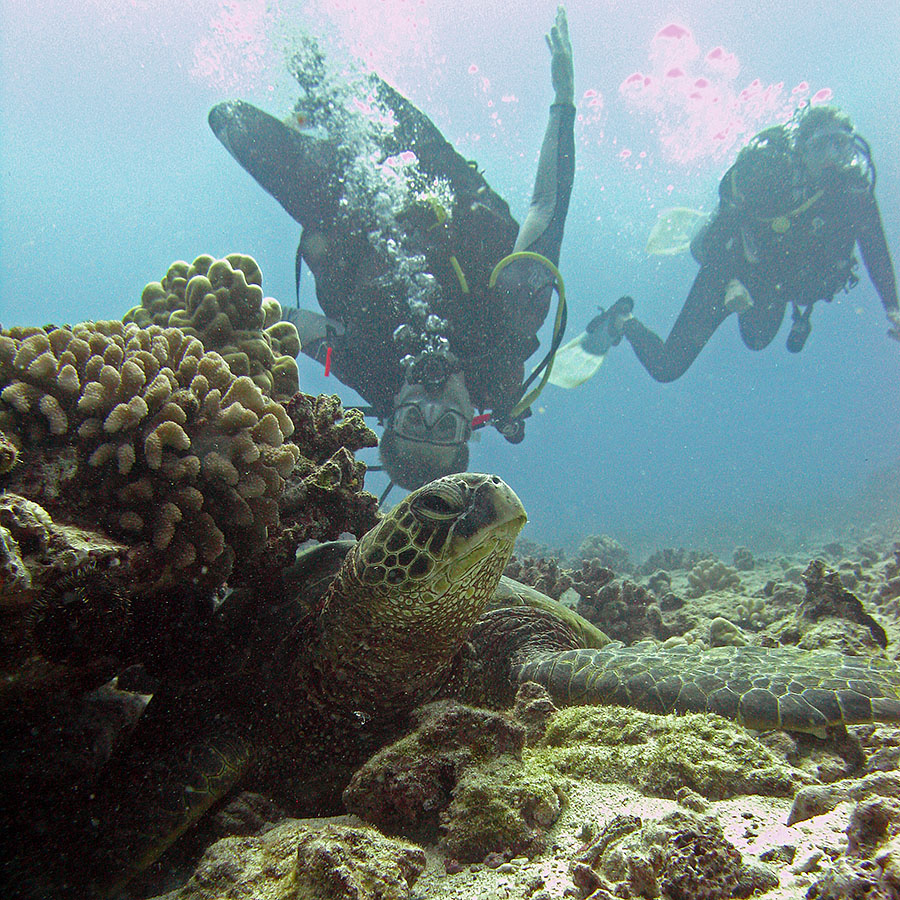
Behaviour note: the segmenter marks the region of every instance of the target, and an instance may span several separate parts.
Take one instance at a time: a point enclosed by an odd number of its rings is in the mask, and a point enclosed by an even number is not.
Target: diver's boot
[[[798,353],[802,350],[811,331],[810,317],[812,309],[812,304],[810,304],[801,313],[796,305],[794,305],[792,317],[793,319],[792,326],[788,335],[786,343],[787,350],[792,353]]]
[[[633,307],[633,299],[627,296],[623,296],[607,309],[603,310],[589,322],[580,341],[581,347],[588,353],[597,357],[603,357],[611,347],[619,344],[624,334],[624,324],[630,318]]]
[[[732,278],[727,285],[725,294],[724,303],[727,314],[744,312],[753,306],[753,300],[746,286],[738,278]]]
[[[622,296],[608,310],[609,319],[607,327],[611,343],[614,346],[619,344],[624,334],[625,323],[632,317],[632,312],[634,304],[633,298],[629,296]]]

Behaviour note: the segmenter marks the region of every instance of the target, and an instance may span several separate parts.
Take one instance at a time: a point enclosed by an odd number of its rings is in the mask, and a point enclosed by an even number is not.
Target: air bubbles
[[[445,331],[448,325],[447,321],[432,313],[427,318],[425,322],[425,328],[427,333],[436,334]]]

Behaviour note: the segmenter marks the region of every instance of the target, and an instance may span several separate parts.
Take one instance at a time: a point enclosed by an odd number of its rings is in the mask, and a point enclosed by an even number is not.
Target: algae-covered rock
[[[760,865],[746,865],[740,853],[724,836],[721,828],[714,818],[675,812],[659,821],[644,823],[633,817],[619,817],[613,820],[595,844],[596,850],[588,849],[582,858],[594,856],[593,867],[602,877],[596,879],[599,890],[611,889],[604,895],[624,897],[664,897],[670,900],[728,900],[768,890],[778,884],[778,877],[770,868]],[[580,880],[587,880],[583,872]]]
[[[443,836],[439,845],[451,857],[466,862],[482,860],[490,853],[498,853],[508,856],[532,856],[546,849],[546,833],[559,816],[562,804],[562,781],[528,755],[523,761],[506,753],[495,759],[468,767],[461,774],[454,790],[452,801],[442,817]]]
[[[356,900],[407,900],[414,883],[425,867],[425,853],[419,848],[406,842],[388,838],[368,827],[354,827],[333,823],[310,827],[297,820],[288,820],[259,836],[224,838],[208,848],[189,881],[180,889],[164,895],[165,900],[334,900],[341,897]]]
[[[535,750],[543,766],[562,775],[599,781],[624,781],[651,795],[674,799],[676,790],[686,786],[712,801],[747,793],[790,797],[799,786],[812,780],[810,776],[788,766],[740,726],[713,714],[691,714],[680,716],[659,716],[619,707],[587,707],[561,710],[549,721],[544,737]]]
[[[562,779],[523,756],[525,730],[506,715],[444,700],[417,710],[418,727],[411,733],[378,753],[356,772],[343,797],[347,809],[388,832],[402,832],[430,842],[440,839],[441,847],[452,857],[466,862],[481,861],[488,854],[530,855],[543,849],[546,831],[559,815]]]

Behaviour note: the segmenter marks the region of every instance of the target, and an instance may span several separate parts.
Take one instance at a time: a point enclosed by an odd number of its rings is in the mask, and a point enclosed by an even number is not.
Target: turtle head
[[[527,515],[518,497],[499,477],[484,474],[458,473],[432,481],[408,495],[353,547],[332,586],[321,633],[328,646],[329,666],[345,688],[354,683],[364,695],[372,689],[371,705],[392,704],[394,697],[419,703],[439,684],[495,589]],[[357,709],[370,705],[364,698],[356,698]]]
[[[517,535],[527,519],[521,500],[498,476],[469,473],[459,473],[434,480],[411,493],[391,510],[357,545],[358,574],[363,583],[392,594],[394,588],[401,594],[413,590],[418,594],[431,593],[436,599],[445,598],[452,585],[481,585],[487,576],[483,574],[487,569],[504,569]],[[494,591],[495,583],[487,587],[488,597]]]

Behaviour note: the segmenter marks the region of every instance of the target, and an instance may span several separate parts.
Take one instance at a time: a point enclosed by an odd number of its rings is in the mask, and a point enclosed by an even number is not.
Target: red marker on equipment
[[[330,375],[332,356],[332,347],[328,346],[326,350],[326,356],[325,361],[324,374],[326,377]]]
[[[474,428],[479,426],[487,422],[491,417],[491,413],[484,413],[475,416],[472,420],[471,427]]]

